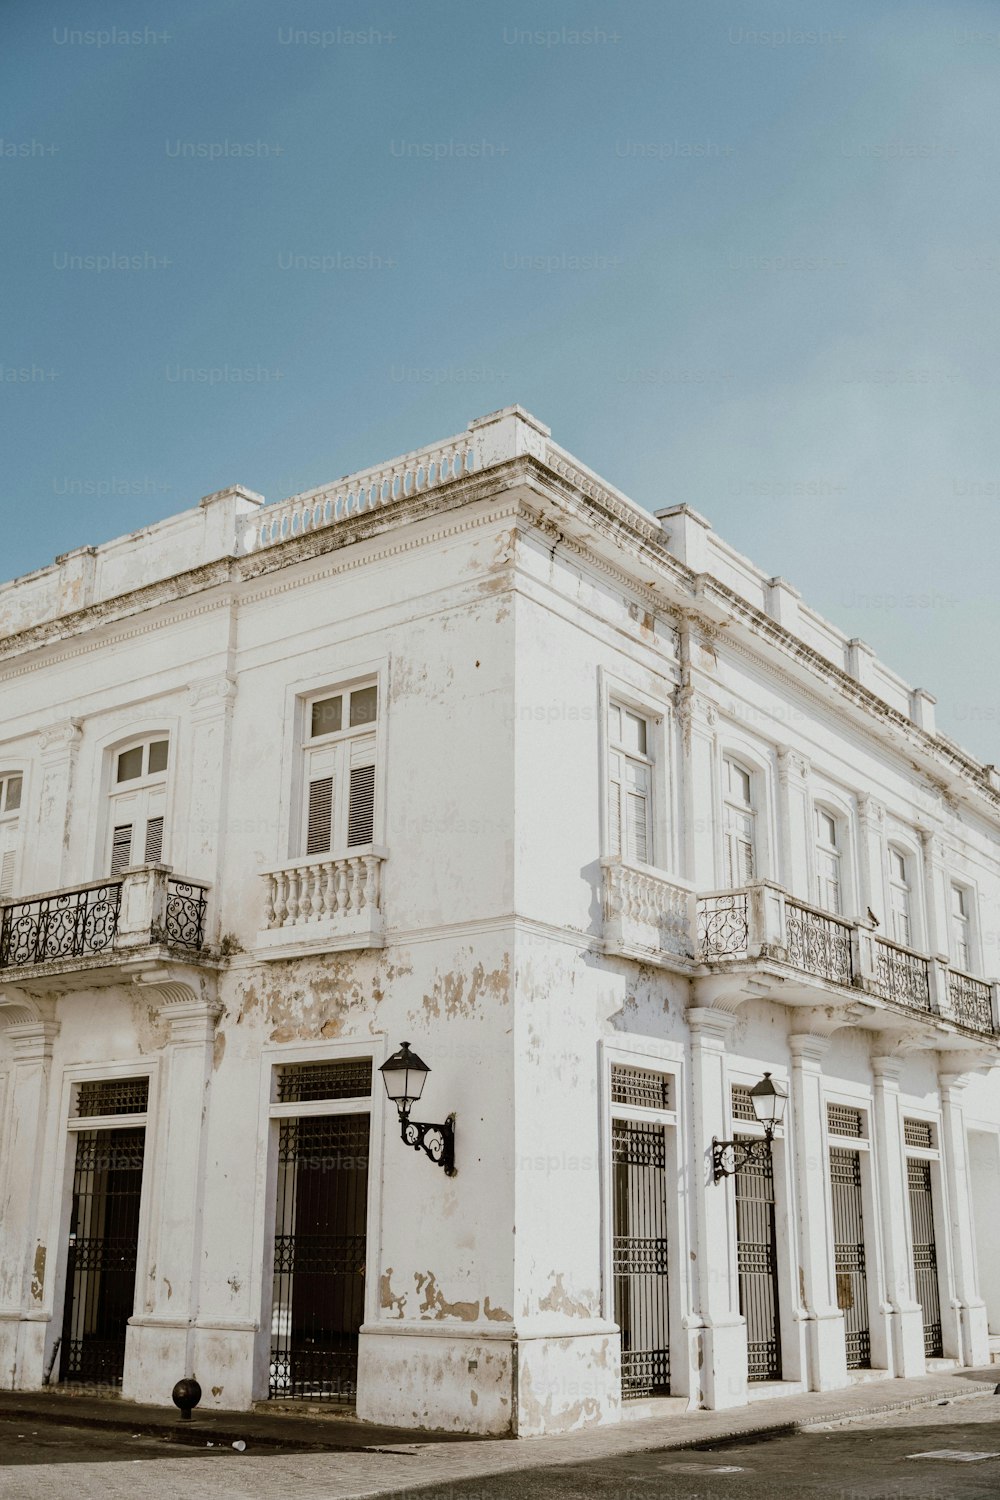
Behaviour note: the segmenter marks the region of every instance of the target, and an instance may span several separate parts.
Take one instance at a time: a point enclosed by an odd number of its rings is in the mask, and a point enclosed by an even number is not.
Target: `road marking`
[[[685,1462],[662,1463],[657,1466],[661,1471],[687,1473],[696,1472],[722,1474],[730,1474],[750,1472],[746,1467],[727,1465],[714,1465],[689,1461]]]
[[[959,1462],[977,1462],[990,1459],[1000,1458],[1000,1452],[981,1452],[957,1450],[933,1450],[907,1455],[908,1459],[922,1459]]]

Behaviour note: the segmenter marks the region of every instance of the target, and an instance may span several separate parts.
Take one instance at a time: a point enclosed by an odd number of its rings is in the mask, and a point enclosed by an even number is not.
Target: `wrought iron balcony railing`
[[[29,897],[0,906],[0,970],[13,970],[76,959],[89,963],[103,955],[126,954],[143,945],[164,944],[194,952],[203,949],[208,886],[175,878],[167,865],[147,865],[132,869],[115,879]]]
[[[801,976],[808,991],[827,984],[873,996],[904,1010],[938,1018],[989,1036],[998,1034],[996,984],[951,970],[945,961],[912,951],[877,935],[871,926],[825,911],[793,896],[772,881],[760,880],[740,888],[694,896],[690,888],[647,867],[634,867],[617,858],[602,858],[605,950],[628,957],[648,958],[665,966],[689,970],[700,963],[722,972],[765,961],[780,965],[786,987],[790,969]]]

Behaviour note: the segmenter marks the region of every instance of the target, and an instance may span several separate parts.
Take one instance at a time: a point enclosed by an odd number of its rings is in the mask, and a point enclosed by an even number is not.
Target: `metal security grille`
[[[614,1064],[612,1068],[612,1099],[614,1103],[663,1110],[670,1110],[670,1076],[661,1073],[630,1066]]]
[[[907,1159],[916,1295],[923,1311],[925,1357],[942,1357],[943,1345],[934,1225],[932,1188],[930,1163],[923,1160]]]
[[[280,1123],[274,1255],[269,1395],[273,1398],[302,1398],[349,1402],[356,1396],[358,1336],[364,1313],[367,1195],[369,1148],[369,1115],[365,1114],[294,1118]]]
[[[138,1114],[146,1113],[148,1105],[149,1078],[144,1076],[85,1082],[78,1084],[76,1100],[76,1118]]]
[[[747,1324],[749,1382],[781,1379],[781,1357],[779,1333],[779,1298],[773,1168],[770,1156],[744,1164],[736,1174],[737,1255],[740,1310]]]
[[[749,1086],[741,1085],[732,1085],[732,1115],[734,1120],[756,1122],[756,1115],[753,1108]]]
[[[670,1392],[668,1311],[668,1251],[666,1213],[666,1154],[664,1130],[654,1123],[612,1120],[613,1192],[614,1196],[613,1263],[615,1318],[621,1330],[623,1400]]]
[[[827,1107],[828,1117],[828,1128],[831,1133],[842,1137],[863,1138],[864,1134],[864,1123],[862,1111],[855,1108],[829,1103]]]
[[[904,1141],[907,1146],[929,1149],[933,1149],[933,1134],[930,1122],[914,1119],[904,1119]]]
[[[834,1228],[834,1252],[838,1307],[844,1312],[847,1368],[865,1368],[871,1365],[871,1349],[865,1254],[860,1156],[857,1151],[830,1148],[830,1161]]]
[[[372,1060],[366,1059],[334,1060],[286,1066],[279,1070],[277,1085],[277,1098],[280,1103],[366,1098],[370,1095],[372,1079]]]
[[[79,1132],[77,1136],[61,1351],[60,1379],[64,1381],[116,1385],[122,1382],[127,1322],[134,1308],[144,1140],[144,1127]]]

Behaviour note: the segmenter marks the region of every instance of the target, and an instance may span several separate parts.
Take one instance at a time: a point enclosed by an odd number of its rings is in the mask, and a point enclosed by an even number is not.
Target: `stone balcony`
[[[137,965],[174,959],[189,963],[214,963],[215,955],[206,943],[206,914],[209,886],[175,876],[170,865],[149,864],[130,868],[115,878],[29,896],[0,905],[0,985],[24,986],[43,979],[48,988],[59,989],[82,982],[98,984],[119,983]]]
[[[864,1024],[887,1030],[916,1022],[943,1032],[994,1038],[1000,1033],[1000,984],[951,969],[945,959],[916,952],[878,935],[873,925],[854,922],[816,908],[769,881],[756,881],[742,888],[696,895],[688,885],[614,859],[604,859],[604,951],[666,967],[711,984],[721,997],[743,987],[793,1005],[866,1000]]]
[[[387,851],[368,845],[338,855],[328,853],[298,859],[261,873],[264,886],[264,926],[256,935],[255,946],[261,958],[274,960],[323,952],[380,947],[384,945],[382,902],[382,867]]]

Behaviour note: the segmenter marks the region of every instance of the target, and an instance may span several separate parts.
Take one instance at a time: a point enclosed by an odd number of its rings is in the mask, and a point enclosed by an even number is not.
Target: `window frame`
[[[306,842],[303,816],[308,798],[305,749],[309,724],[307,703],[369,684],[376,684],[378,695],[374,731],[376,736],[375,757],[373,843],[369,846],[357,846],[350,851],[352,855],[383,850],[387,808],[388,684],[391,672],[391,658],[381,657],[331,666],[327,660],[326,670],[285,683],[282,716],[283,732],[280,749],[279,789],[276,836],[279,863],[298,864],[310,859],[321,860],[330,856],[306,856],[300,853]]]
[[[722,822],[722,851],[724,884],[726,889],[740,889],[750,881],[762,878],[761,838],[760,833],[763,823],[760,814],[760,790],[763,774],[759,767],[747,762],[736,750],[723,745],[721,783],[723,817]],[[749,841],[751,871],[746,879],[736,879],[737,863],[734,857],[736,846],[740,841],[730,822],[730,813],[744,817],[749,814],[751,821],[751,832]],[[729,792],[730,772],[734,769],[740,771],[749,779],[749,802],[737,802]]]
[[[26,801],[27,771],[13,765],[0,771],[0,902],[15,901],[21,877],[21,863],[24,844],[24,816]],[[9,810],[5,807],[9,783],[15,780],[21,782],[17,809]],[[5,890],[3,876],[7,853],[11,855],[9,870],[9,888]],[[13,829],[12,838],[8,832]]]
[[[810,844],[811,864],[811,899],[816,908],[836,917],[849,918],[854,889],[850,862],[852,847],[850,816],[848,812],[831,799],[827,793],[822,792],[811,799],[812,827]],[[831,849],[838,858],[838,905],[834,908],[827,903],[821,890],[820,855],[829,855]],[[821,814],[830,819],[834,826],[836,842],[829,846],[821,845],[819,833],[819,818]]]
[[[948,952],[950,965],[961,973],[976,977],[981,973],[982,967],[979,954],[978,907],[977,891],[971,884],[948,875]],[[958,892],[964,899],[966,905],[965,920],[968,954],[968,965],[963,965],[958,953],[956,918],[953,897]]]
[[[126,869],[170,862],[171,841],[171,818],[178,737],[175,725],[146,728],[115,740],[104,747],[103,806],[102,817],[103,833],[97,854],[98,878],[118,878]],[[129,862],[115,873],[113,867],[114,829],[125,825],[119,822],[115,810],[115,804],[137,795],[142,829],[141,858],[136,858],[136,825],[133,819]],[[148,765],[149,746],[165,740],[168,746],[166,767],[162,771],[150,772],[145,769],[139,776],[120,781],[116,778],[119,758],[133,748],[144,747],[143,766]],[[149,796],[162,790],[162,811],[153,815],[162,818],[162,832],[158,860],[147,860],[145,856],[150,818]]]
[[[304,859],[324,856],[335,858],[370,850],[375,843],[375,803],[377,799],[378,762],[378,729],[381,694],[377,678],[371,677],[315,691],[304,696],[302,707],[302,786],[300,799],[298,833],[299,855]],[[316,779],[309,771],[310,761],[323,756],[326,751],[332,756],[330,822],[330,838],[328,849],[308,851],[311,814],[310,790]],[[373,788],[372,838],[360,843],[350,845],[351,795],[351,774],[369,764],[374,767]],[[340,698],[347,709],[348,722],[345,727],[343,711],[340,728],[317,736],[311,733],[312,710],[315,704],[333,698]],[[354,693],[372,687],[376,690],[376,713],[373,719],[358,727],[349,724],[350,700]],[[354,748],[359,742],[371,740],[371,761],[364,757],[357,767],[354,763]]]
[[[890,837],[886,845],[885,865],[887,898],[886,907],[888,936],[898,945],[914,951],[919,950],[923,939],[923,928],[919,918],[919,889],[916,877],[919,864],[915,851],[895,837]],[[905,891],[905,919],[907,931],[904,937],[897,930],[897,913],[893,892]],[[894,856],[902,860],[904,873],[902,883],[894,877],[893,868]]]
[[[622,859],[626,864],[661,874],[678,875],[681,806],[673,766],[672,743],[673,717],[668,703],[640,691],[602,666],[598,670],[599,753],[599,842],[602,856]],[[647,728],[646,759],[650,764],[650,781],[648,825],[652,859],[640,862],[612,848],[610,796],[611,778],[611,747],[609,715],[613,704],[645,720]]]

